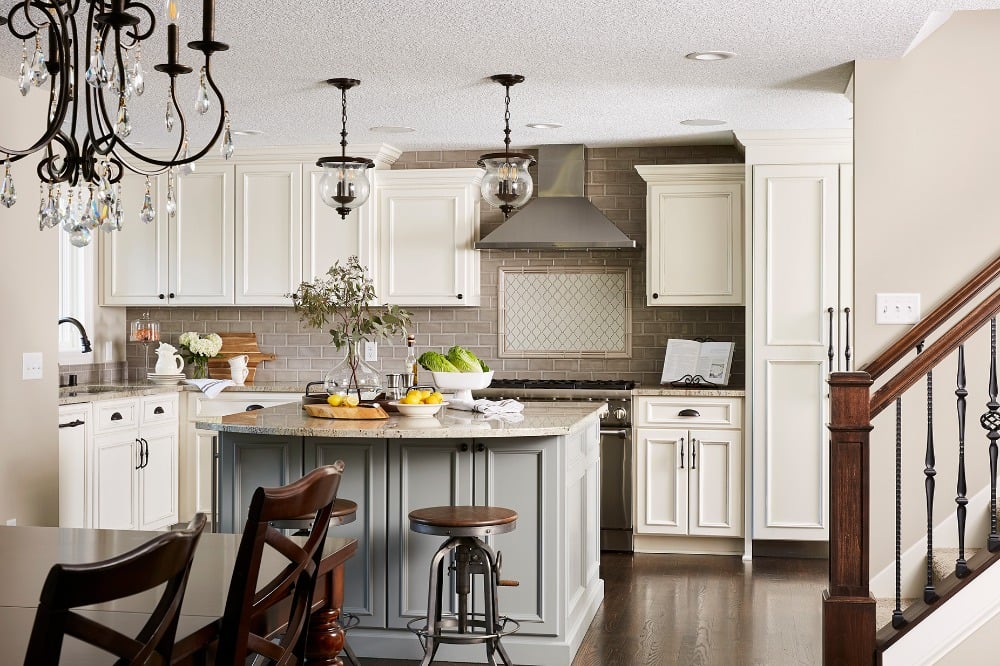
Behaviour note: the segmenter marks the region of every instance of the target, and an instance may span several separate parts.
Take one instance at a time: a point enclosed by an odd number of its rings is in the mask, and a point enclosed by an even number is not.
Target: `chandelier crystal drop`
[[[516,74],[497,74],[489,78],[505,87],[505,109],[504,152],[483,154],[477,164],[487,170],[481,182],[481,192],[484,199],[491,205],[501,209],[505,219],[515,210],[525,204],[531,197],[533,190],[533,182],[528,168],[535,163],[535,158],[529,153],[510,152],[510,87],[524,81],[524,76]]]
[[[188,124],[176,95],[180,78],[195,72],[195,68],[181,62],[177,0],[152,0],[166,4],[154,11],[148,0],[15,0],[0,17],[0,28],[22,44],[22,52],[17,74],[17,88],[23,97],[41,87],[47,96],[45,129],[14,147],[0,146],[0,158],[4,158],[3,179],[0,183],[0,205],[10,208],[17,198],[10,164],[33,155],[38,160],[37,171],[41,181],[38,212],[39,230],[62,226],[77,246],[90,244],[95,229],[111,232],[122,229],[124,220],[121,181],[127,171],[147,178],[139,216],[140,221],[149,225],[155,218],[149,178],[169,172],[166,209],[172,216],[176,211],[176,173],[191,173],[194,163],[220,142],[227,159],[234,151],[227,104],[212,74],[212,55],[228,50],[228,45],[215,39],[215,0],[203,0],[201,31],[187,46],[185,55],[204,58],[198,65],[197,95],[194,101],[196,116],[206,115],[207,132]],[[167,79],[167,107],[163,120],[168,132],[178,123],[193,135],[206,138],[204,144],[189,145],[187,131],[175,135],[165,152],[144,153],[135,137],[148,141],[145,132],[154,130],[135,105],[135,98],[144,94],[147,74],[142,56],[163,23],[166,47],[162,62],[151,67]]]
[[[350,157],[346,155],[347,139],[347,114],[346,91],[360,84],[360,80],[347,78],[327,79],[327,83],[341,90],[342,108],[341,155],[322,157],[315,164],[324,168],[325,172],[319,183],[320,195],[324,203],[333,208],[345,219],[351,211],[366,203],[370,193],[370,183],[366,174],[367,170],[375,165],[371,159],[359,157]]]

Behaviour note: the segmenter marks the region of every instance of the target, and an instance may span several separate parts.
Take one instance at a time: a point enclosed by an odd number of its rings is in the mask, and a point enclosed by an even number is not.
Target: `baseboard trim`
[[[754,540],[752,544],[753,557],[783,557],[801,559],[827,559],[829,555],[829,543],[825,541],[800,541],[778,540]]]
[[[668,536],[646,535],[636,535],[634,541],[634,550],[638,553],[669,554],[741,555],[744,551],[744,538]]]

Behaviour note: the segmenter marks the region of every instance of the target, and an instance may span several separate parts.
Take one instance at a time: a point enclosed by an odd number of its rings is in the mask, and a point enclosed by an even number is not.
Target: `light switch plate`
[[[27,352],[22,354],[22,380],[39,380],[43,378],[43,354],[40,352]]]
[[[920,319],[920,293],[877,293],[876,298],[876,311],[875,324],[916,324]]]

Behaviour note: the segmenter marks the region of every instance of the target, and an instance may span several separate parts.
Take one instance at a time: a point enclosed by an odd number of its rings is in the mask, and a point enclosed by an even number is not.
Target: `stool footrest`
[[[519,587],[520,584],[518,580],[510,579],[500,579],[496,582],[498,587]]]
[[[431,638],[440,643],[463,644],[483,643],[498,640],[519,630],[521,623],[505,616],[498,617],[499,630],[495,630],[494,633],[458,632],[458,614],[442,614],[442,619],[439,625],[439,631],[433,631],[426,616],[415,618],[407,623],[407,628],[423,640]],[[466,622],[470,628],[487,630],[486,626],[485,613],[469,613],[470,619]],[[413,626],[422,622],[424,626]]]

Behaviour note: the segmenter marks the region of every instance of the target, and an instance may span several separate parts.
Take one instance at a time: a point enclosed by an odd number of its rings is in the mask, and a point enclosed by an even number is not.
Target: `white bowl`
[[[446,402],[433,404],[417,403],[419,404],[408,404],[397,401],[392,401],[389,404],[395,407],[402,416],[409,417],[432,417],[441,409],[450,403]]]
[[[488,387],[493,377],[493,370],[479,373],[471,372],[431,372],[434,385],[443,392],[453,392],[455,400],[472,401],[471,391]]]

